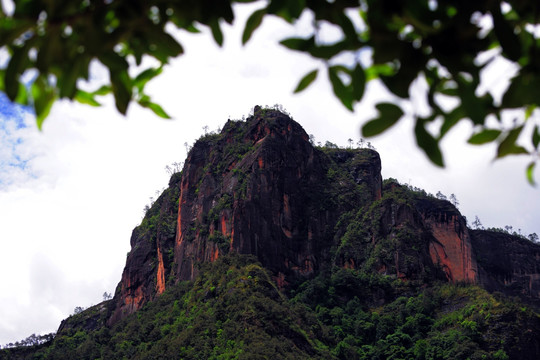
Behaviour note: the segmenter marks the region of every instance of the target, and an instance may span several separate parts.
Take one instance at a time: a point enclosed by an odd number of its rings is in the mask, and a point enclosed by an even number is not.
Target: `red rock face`
[[[329,239],[324,238],[325,225],[330,221],[311,196],[314,189],[320,189],[326,182],[326,172],[321,154],[312,147],[304,130],[286,116],[277,111],[264,117],[255,117],[242,124],[227,123],[223,131],[223,136],[215,142],[197,142],[186,162],[185,175],[182,179],[178,220],[179,227],[176,238],[175,259],[179,279],[193,279],[197,273],[194,263],[201,261],[213,261],[220,255],[231,251],[256,255],[264,265],[277,274],[281,273],[285,284],[287,277],[297,274],[310,275],[317,269],[321,249],[329,246]],[[249,149],[242,154],[232,154],[232,146]],[[243,126],[242,136],[238,137],[238,126]],[[216,173],[217,168],[224,170]]]
[[[112,314],[109,322],[113,323],[141,308],[146,302],[150,301],[167,289],[167,281],[171,276],[173,258],[172,255],[176,230],[176,221],[177,211],[176,200],[179,192],[178,185],[180,177],[176,175],[171,178],[169,187],[159,198],[148,212],[141,225],[134,229],[131,239],[131,250],[127,258],[121,281],[118,286],[112,304]]]
[[[373,271],[407,281],[408,280],[423,281],[444,280],[452,282],[477,282],[477,267],[468,231],[464,220],[455,207],[448,202],[425,196],[414,196],[403,186],[389,184],[386,189],[387,193],[381,200],[364,209],[367,213],[360,212],[357,218],[353,218],[342,238],[341,245],[338,249],[336,259],[339,266],[351,269],[360,269],[364,271]]]
[[[335,189],[342,184],[329,181],[327,174],[331,161],[343,161],[351,179],[347,180],[348,192],[361,185],[367,195],[364,201],[381,198],[380,158],[376,152],[369,150],[336,150],[330,157],[311,145],[308,136],[299,124],[277,111],[258,109],[255,115],[244,122],[228,121],[220,135],[209,135],[198,140],[188,155],[182,173],[174,175],[169,187],[147,214],[141,225],[134,230],[131,242],[132,248],[113,302],[111,323],[132,313],[167,289],[168,284],[181,280],[192,280],[197,274],[197,263],[215,260],[228,252],[256,255],[263,265],[272,271],[278,285],[285,288],[293,278],[313,276],[327,256],[334,241],[333,229],[341,212],[359,205],[353,201],[343,208],[332,199],[328,189]]]
[[[165,269],[164,265],[163,256],[161,252],[160,247],[158,247],[157,250],[157,254],[158,266],[156,280],[156,290],[157,294],[162,294],[165,290]]]
[[[430,232],[432,237],[429,242],[429,254],[433,263],[442,269],[447,280],[451,282],[459,282],[478,283],[478,271],[476,258],[472,250],[471,238],[465,220],[456,208],[447,201],[432,198],[418,200],[416,203],[417,208],[421,214],[424,224],[423,226]]]
[[[473,256],[471,243],[467,228],[462,224],[463,220],[460,216],[453,215],[448,218],[430,219],[425,220],[427,224],[431,229],[435,241],[429,242],[429,250],[433,263],[439,265],[443,270],[448,280],[452,282],[462,282],[477,283],[477,267],[475,258]]]

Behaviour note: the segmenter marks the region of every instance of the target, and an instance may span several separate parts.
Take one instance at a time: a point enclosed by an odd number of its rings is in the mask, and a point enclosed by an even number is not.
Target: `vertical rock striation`
[[[190,151],[181,174],[176,174],[169,187],[148,212],[140,226],[135,229],[131,241],[132,249],[128,257],[122,278],[112,303],[111,323],[135,311],[164,291],[170,283],[192,279],[197,276],[199,263],[216,260],[219,256],[232,252],[256,255],[263,265],[270,270],[279,286],[287,286],[295,277],[312,277],[327,259],[334,235],[333,231],[339,212],[329,190],[341,185],[330,181],[327,175],[332,161],[326,154],[312,146],[306,133],[300,125],[280,111],[258,109],[247,121],[228,121],[220,134],[210,134],[199,139]],[[380,160],[376,152],[369,150],[350,150],[354,164],[349,164],[358,184],[362,183],[372,201],[381,195]],[[354,188],[355,182],[351,180],[346,183]]]
[[[333,217],[329,210],[320,206],[319,198],[327,185],[324,154],[312,147],[304,130],[287,116],[277,111],[269,111],[263,115],[261,109],[245,123],[228,121],[220,136],[201,139],[196,143],[187,159],[181,184],[175,252],[176,274],[180,280],[193,279],[197,272],[196,263],[202,261],[212,261],[220,255],[233,251],[244,254],[253,254],[284,283],[291,275],[311,275],[319,266],[321,251],[331,245],[331,240],[325,232]]]
[[[426,226],[430,231],[433,237],[429,244],[429,252],[433,263],[438,264],[444,272],[447,279],[452,282],[463,282],[476,283],[478,279],[478,272],[476,259],[473,254],[471,240],[465,220],[458,210],[446,200],[432,199],[423,199],[416,202],[418,208],[421,213]]]
[[[176,231],[177,200],[179,192],[179,182],[181,178],[180,174],[176,174],[171,177],[168,189],[166,189],[147,212],[141,224],[133,230],[130,243],[131,250],[127,257],[121,280],[117,287],[114,298],[111,303],[112,307],[111,311],[110,322],[113,323],[137,310],[147,302],[152,300],[165,290],[167,279],[171,272],[173,261],[174,242]]]

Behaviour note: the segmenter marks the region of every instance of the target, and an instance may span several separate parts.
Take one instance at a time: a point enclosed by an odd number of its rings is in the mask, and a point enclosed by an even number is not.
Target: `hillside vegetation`
[[[70,317],[64,330],[58,333],[52,342],[41,348],[6,349],[0,352],[0,359],[284,359],[534,359],[540,331],[540,320],[537,314],[526,307],[472,285],[438,284],[428,288],[409,288],[383,275],[367,275],[357,270],[337,269],[302,284],[288,296],[278,290],[267,271],[251,256],[230,255],[204,265],[197,281],[179,283],[139,311],[110,328],[104,325],[105,316],[100,317],[98,326],[87,330],[81,325],[98,312],[98,308]],[[374,306],[372,300],[384,291],[388,301],[385,305]]]

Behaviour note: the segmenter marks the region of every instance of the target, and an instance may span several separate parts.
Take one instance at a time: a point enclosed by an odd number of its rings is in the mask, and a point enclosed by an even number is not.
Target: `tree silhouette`
[[[436,198],[442,200],[447,200],[447,197],[440,191],[439,190],[436,194]]]
[[[484,228],[478,216],[475,216],[475,219],[472,224],[473,228],[478,230],[479,229],[484,229]]]
[[[456,207],[459,206],[459,202],[455,194],[452,193],[449,197],[450,202]]]

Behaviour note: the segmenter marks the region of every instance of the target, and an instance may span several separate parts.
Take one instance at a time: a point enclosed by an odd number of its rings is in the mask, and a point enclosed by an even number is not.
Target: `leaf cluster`
[[[6,65],[0,68],[0,90],[5,92],[11,100],[33,106],[40,129],[55,100],[64,98],[99,107],[96,97],[113,93],[117,110],[126,115],[129,104],[134,101],[163,118],[171,117],[144,92],[147,82],[161,74],[163,66],[171,59],[183,53],[183,47],[166,29],[167,24],[174,24],[177,28],[196,33],[200,31],[198,27],[205,26],[210,28],[216,42],[221,46],[223,39],[220,22],[225,21],[229,23],[233,21],[232,1],[227,0],[209,1],[105,1],[85,0],[75,1],[55,0],[51,1],[33,0],[15,1],[13,12],[8,13],[0,7],[0,47],[10,55]],[[91,91],[85,90],[83,82],[89,80],[89,69],[93,61],[99,61],[109,71],[109,82],[98,89]],[[155,67],[147,67],[134,76],[131,69],[141,65],[145,57],[151,57],[161,65]]]

